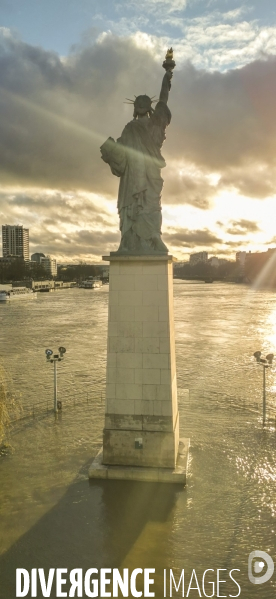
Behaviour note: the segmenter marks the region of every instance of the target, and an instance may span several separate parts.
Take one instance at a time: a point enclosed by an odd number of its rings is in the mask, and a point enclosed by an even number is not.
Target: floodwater
[[[266,427],[262,426],[262,369],[255,364],[252,354],[259,349],[265,354],[276,351],[276,293],[268,290],[253,290],[244,286],[220,283],[208,284],[175,280],[174,288],[177,371],[181,435],[191,439],[189,473],[186,488],[116,481],[89,482],[87,478],[88,466],[100,447],[103,429],[108,286],[98,290],[73,289],[38,295],[37,300],[0,305],[0,355],[13,391],[24,413],[34,415],[17,422],[10,431],[11,452],[0,459],[0,599],[15,599],[15,568],[66,568],[70,570],[74,568],[155,568],[154,585],[155,597],[163,598],[163,569],[172,569],[176,580],[185,569],[185,597],[194,568],[200,589],[196,588],[195,575],[188,596],[192,598],[203,596],[202,575],[207,568],[205,596],[276,597],[276,572],[266,584],[253,584],[248,581],[247,567],[248,555],[255,550],[266,551],[276,561],[275,535],[276,489],[275,457],[276,363],[267,373],[267,408],[269,420]],[[53,399],[53,365],[45,362],[45,348],[57,349],[60,344],[67,348],[64,361],[58,364],[58,394],[63,403],[62,413],[55,417],[51,410]],[[218,569],[225,569],[218,574],[223,583],[211,594]],[[231,569],[239,570],[232,574],[241,587],[241,593],[229,575]],[[179,591],[173,590],[172,597],[183,597],[181,585]]]

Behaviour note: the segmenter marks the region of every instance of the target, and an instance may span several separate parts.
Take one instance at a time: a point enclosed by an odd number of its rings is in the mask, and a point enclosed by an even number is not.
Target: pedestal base
[[[101,449],[92,463],[89,469],[89,479],[107,479],[126,480],[169,483],[185,485],[186,483],[186,476],[188,465],[189,446],[190,440],[186,438],[181,438],[179,442],[179,448],[176,465],[174,469],[167,468],[147,467],[119,466],[105,465],[102,463],[103,455],[103,449]]]
[[[176,423],[174,430],[160,430],[163,424],[165,427],[164,419],[157,417],[151,417],[153,430],[147,430],[147,419],[144,424],[144,417],[141,417],[142,427],[134,430],[121,428],[115,429],[109,429],[105,428],[103,432],[103,464],[106,465],[165,468],[174,468],[176,463],[176,458],[178,454],[179,438],[179,418],[177,413]],[[159,430],[154,431],[154,423]],[[167,429],[171,428],[167,422]],[[109,419],[106,418],[106,424]]]

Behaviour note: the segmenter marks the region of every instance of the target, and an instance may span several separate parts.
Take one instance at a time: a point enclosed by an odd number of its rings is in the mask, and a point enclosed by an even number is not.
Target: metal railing
[[[210,407],[221,409],[229,407],[232,409],[239,411],[240,410],[258,414],[262,412],[262,401],[253,400],[238,393],[228,393],[212,388],[205,389],[197,388],[182,389],[178,389],[179,403],[183,402],[186,407],[192,406],[193,408],[202,407],[207,404]],[[268,398],[267,413],[267,421],[276,423],[276,398]]]
[[[54,413],[54,407],[53,400],[52,398],[48,400],[43,400],[35,402],[30,402],[29,406],[21,406],[19,413],[15,417],[10,419],[10,424],[13,424],[19,421],[40,416],[44,414]],[[87,392],[76,394],[72,396],[61,399],[62,408],[60,410],[68,409],[80,404],[85,404],[87,405],[92,403],[95,405],[102,405],[105,400],[105,393],[102,389],[102,391],[92,392],[91,393]]]
[[[180,388],[178,390],[178,399],[180,408],[196,409],[206,406],[210,409],[221,409],[230,408],[236,410],[240,410],[258,414],[262,412],[262,405],[261,401],[253,401],[237,393],[227,393],[211,388],[207,389],[195,388]],[[81,391],[70,396],[62,397],[61,395],[62,410],[70,409],[80,404],[87,405],[92,403],[96,407],[103,407],[105,402],[105,387],[101,389],[89,391]],[[24,405],[16,416],[10,420],[10,424],[30,418],[35,418],[45,414],[49,414],[54,412],[53,398],[49,399],[35,402],[30,402],[28,406]],[[268,401],[268,421],[276,422],[276,399],[275,404]]]

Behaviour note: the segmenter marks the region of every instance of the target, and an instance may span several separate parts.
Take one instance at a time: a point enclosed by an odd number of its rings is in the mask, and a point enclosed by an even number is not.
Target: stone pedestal
[[[138,256],[111,254],[106,260],[110,261],[107,368],[105,425],[103,435],[103,449],[100,460],[104,468],[124,467],[125,473],[131,466],[131,471],[135,473],[135,466],[140,472],[138,480],[150,480],[150,469],[166,470],[167,475],[175,470],[179,447],[179,421],[177,397],[173,304],[173,287],[172,256],[164,255],[154,255]],[[99,477],[99,457],[96,465],[91,467],[89,473],[90,478]],[[141,479],[141,469],[148,471],[146,477]],[[186,457],[183,463],[186,471],[187,453]],[[116,479],[120,470],[116,469]],[[122,474],[121,478],[128,478]]]

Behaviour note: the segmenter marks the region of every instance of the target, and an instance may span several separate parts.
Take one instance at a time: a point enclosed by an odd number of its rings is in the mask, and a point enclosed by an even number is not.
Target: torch
[[[166,71],[170,71],[172,72],[176,65],[176,64],[173,58],[173,49],[171,48],[169,49],[168,49],[164,60],[162,65],[163,67]],[[171,84],[169,81],[169,89],[171,88]]]

